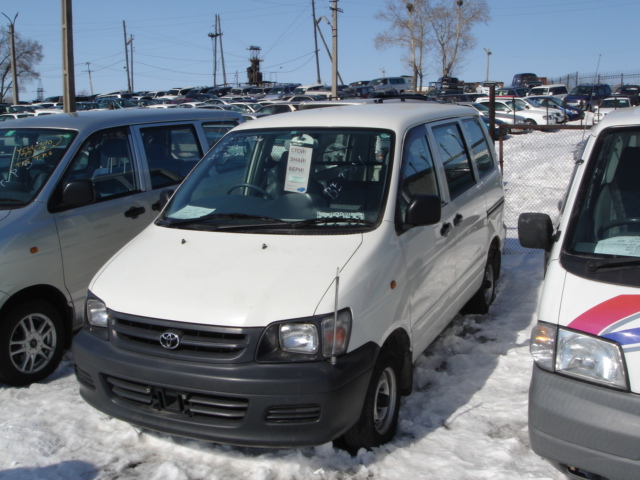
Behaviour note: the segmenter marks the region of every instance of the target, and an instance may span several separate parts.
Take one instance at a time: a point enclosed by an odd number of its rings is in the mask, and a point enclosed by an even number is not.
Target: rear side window
[[[477,119],[466,119],[463,121],[463,125],[466,135],[470,142],[470,148],[472,155],[473,161],[480,177],[484,176],[491,172],[495,167],[494,159],[493,158],[483,130],[483,127],[479,124]]]
[[[456,197],[473,185],[475,181],[471,166],[471,161],[466,150],[459,124],[457,123],[451,123],[434,127],[432,129],[436,142],[436,146],[443,164],[450,195],[452,199]]]
[[[175,184],[180,183],[196,164],[203,155],[194,127],[190,125],[172,125],[167,126],[144,128],[140,131],[149,168],[153,189],[160,188]]]

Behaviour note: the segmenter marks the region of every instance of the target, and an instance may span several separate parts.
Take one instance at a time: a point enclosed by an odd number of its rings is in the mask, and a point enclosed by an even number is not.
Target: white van
[[[531,352],[535,360],[529,398],[529,431],[532,449],[538,454],[548,459],[570,478],[640,479],[640,458],[638,454],[640,414],[640,108],[628,108],[611,113],[590,130],[585,149],[576,164],[569,190],[563,202],[560,223],[554,227],[548,214],[523,213],[519,220],[519,237],[523,246],[544,249],[547,253],[546,275],[538,312],[538,322],[531,335]]]
[[[104,263],[127,242],[143,230],[158,215],[161,192],[181,181],[210,147],[230,129],[244,120],[235,112],[203,110],[162,111],[132,108],[115,111],[99,111],[41,116],[3,123],[0,136],[0,382],[13,385],[23,385],[43,379],[55,369],[65,348],[70,345],[72,333],[82,325],[86,292],[90,280]]]
[[[383,77],[372,80],[367,84],[375,89],[375,91],[379,91],[394,90],[398,93],[405,93],[413,90],[413,78],[408,76],[401,76],[399,77]]]
[[[532,87],[526,96],[538,96],[542,95],[549,96],[556,96],[560,98],[566,97],[569,93],[567,86],[563,84],[551,84],[547,85],[544,85]]]
[[[74,339],[73,352],[82,398],[108,415],[154,430],[223,443],[256,446],[300,446],[321,444],[335,439],[350,452],[388,442],[395,434],[401,395],[411,393],[413,363],[466,303],[470,311],[486,312],[494,297],[504,239],[502,177],[489,136],[477,112],[467,107],[432,103],[388,103],[325,108],[264,117],[235,128],[214,146],[175,193],[155,223],[113,257],[95,277],[90,286],[86,325]]]

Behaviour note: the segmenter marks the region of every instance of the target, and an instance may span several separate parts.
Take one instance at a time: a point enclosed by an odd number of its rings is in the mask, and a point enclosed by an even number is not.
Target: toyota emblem
[[[182,335],[182,333],[178,331],[173,330],[169,330],[161,334],[159,339],[160,345],[166,349],[173,350],[179,347]]]

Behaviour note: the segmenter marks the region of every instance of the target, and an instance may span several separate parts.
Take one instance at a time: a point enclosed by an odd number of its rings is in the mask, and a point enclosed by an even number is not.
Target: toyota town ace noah
[[[549,460],[572,479],[640,479],[640,311],[640,108],[629,108],[612,112],[590,130],[584,151],[576,164],[569,190],[563,202],[560,223],[554,228],[548,214],[523,213],[519,220],[519,237],[523,246],[544,249],[548,257],[545,279],[538,312],[538,322],[532,332],[530,349],[535,360],[529,394],[529,433],[533,451]]]
[[[466,107],[437,104],[387,102],[378,104],[324,108],[267,117],[238,126],[214,146],[175,193],[156,221],[112,258],[91,281],[85,325],[74,339],[73,352],[81,396],[90,404],[109,415],[152,430],[228,444],[281,447],[314,445],[336,440],[350,452],[388,442],[395,434],[401,397],[412,389],[412,364],[465,304],[471,311],[486,312],[493,299],[504,239],[502,178],[488,134],[477,112]]]
[[[102,265],[127,242],[149,225],[158,213],[160,195],[167,187],[178,184],[214,142],[231,128],[244,120],[238,113],[206,110],[155,111],[142,109],[128,109],[121,111],[86,112],[42,116],[5,123],[0,130],[0,296],[0,382],[13,385],[25,385],[45,378],[56,368],[65,347],[70,345],[72,332],[81,326],[87,289],[91,279]]]

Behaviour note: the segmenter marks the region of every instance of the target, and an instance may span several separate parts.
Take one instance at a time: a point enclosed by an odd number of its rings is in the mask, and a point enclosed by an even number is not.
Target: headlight
[[[561,329],[558,333],[558,341],[556,357],[556,371],[568,375],[624,389],[628,388],[621,349],[617,343],[610,342],[601,338]]]
[[[94,297],[88,297],[86,304],[86,315],[87,321],[91,326],[101,327],[108,328],[108,315],[107,311],[106,306],[102,301]]]
[[[628,389],[628,382],[621,348],[617,343],[598,337],[557,327],[553,325],[540,322],[532,329],[530,351],[537,365],[545,370],[621,389]]]
[[[273,323],[266,328],[260,340],[256,355],[256,362],[286,362],[317,361],[346,353],[351,330],[352,318],[350,310],[345,309],[337,313],[337,323],[334,314],[330,314]]]
[[[317,353],[319,342],[317,329],[315,325],[302,323],[300,324],[295,323],[293,324],[284,324],[280,325],[279,334],[280,345],[283,351],[292,353],[313,354]]]

